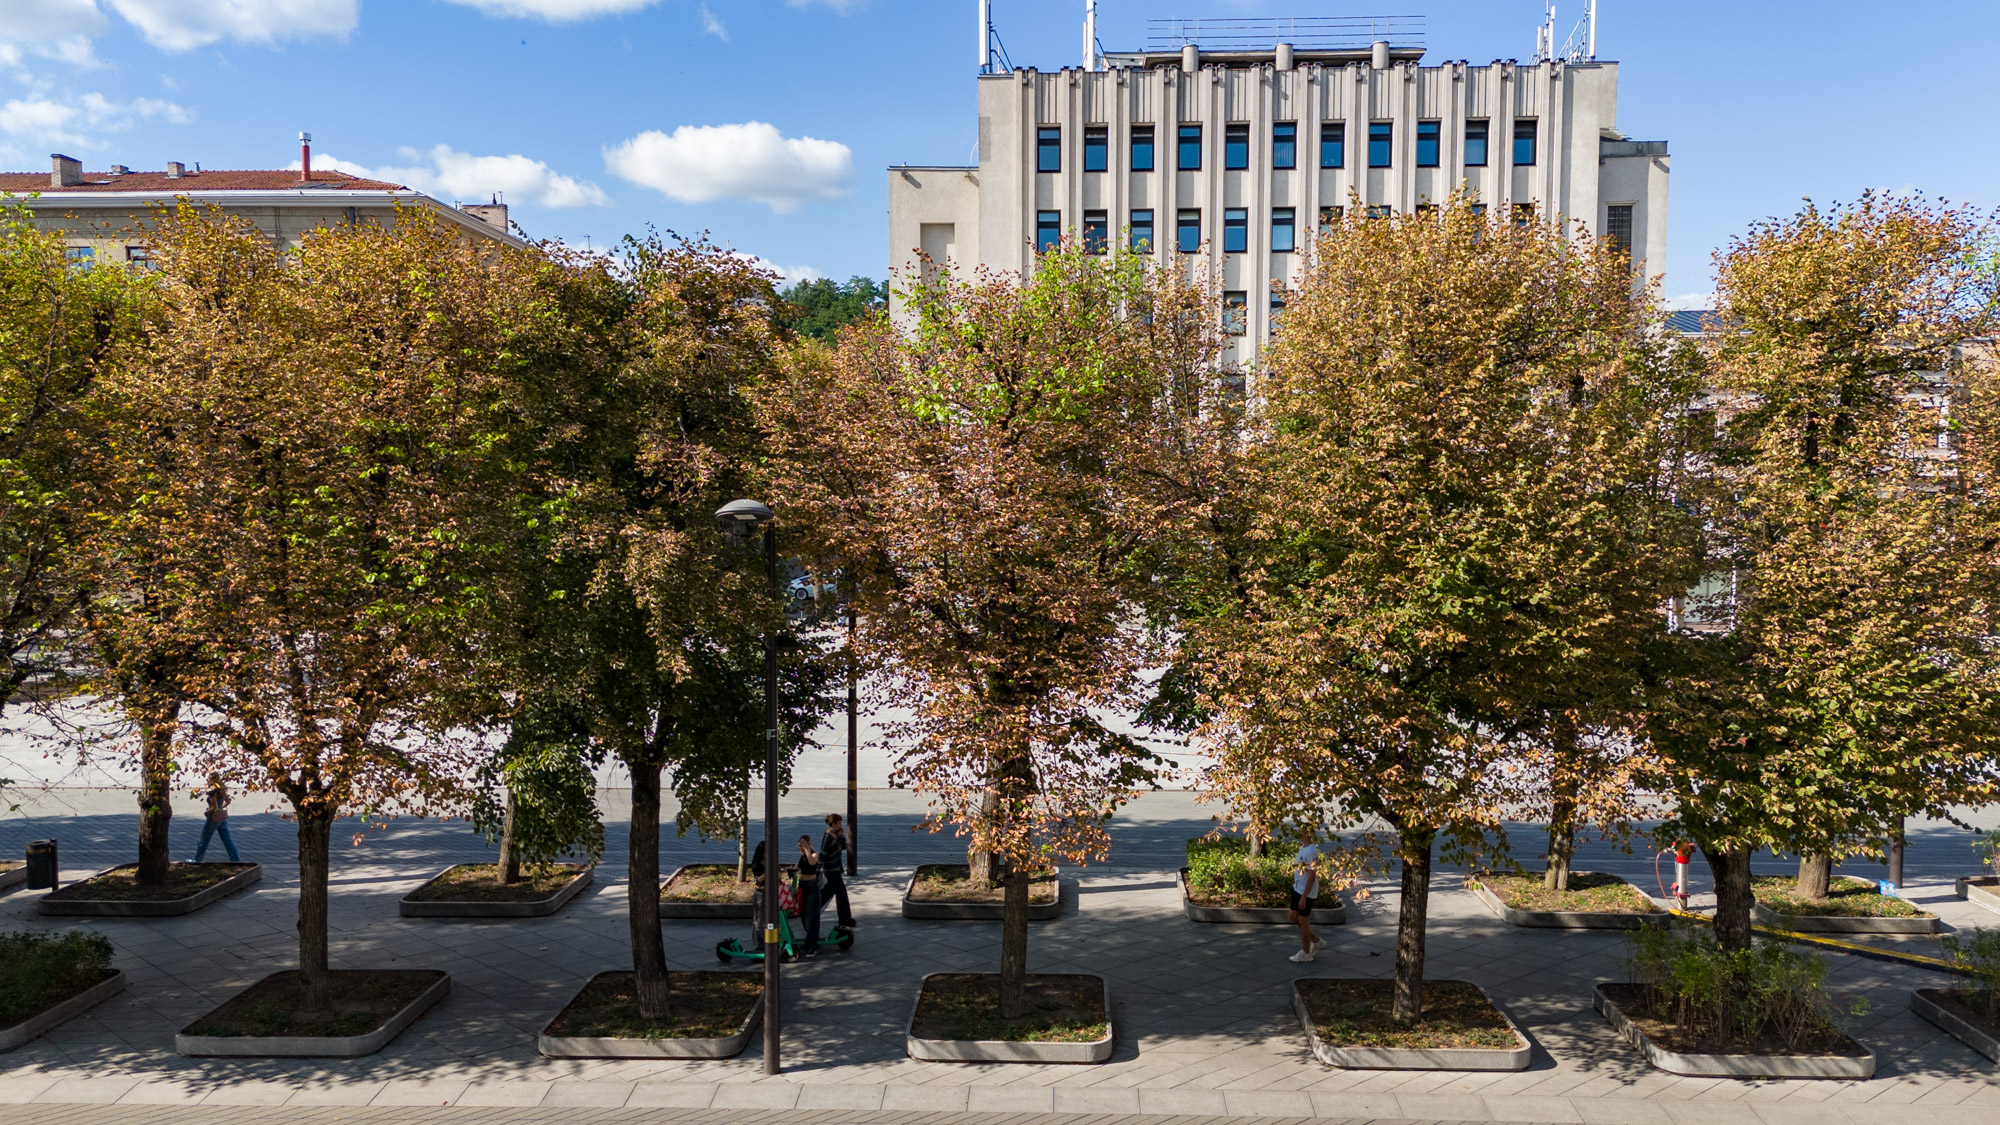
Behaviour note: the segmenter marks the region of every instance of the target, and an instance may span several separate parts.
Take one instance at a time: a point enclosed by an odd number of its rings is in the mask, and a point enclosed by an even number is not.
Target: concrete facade
[[[1328,208],[1358,206],[1408,212],[1443,200],[1461,185],[1480,202],[1503,213],[1525,204],[1615,234],[1612,219],[1629,216],[1631,253],[1642,276],[1664,262],[1669,166],[1666,143],[1632,141],[1616,129],[1618,63],[1566,62],[1421,65],[1421,50],[1305,51],[1283,46],[1260,52],[1105,55],[1105,69],[1017,70],[978,76],[978,165],[890,168],[890,266],[897,283],[908,284],[924,254],[967,277],[977,267],[1022,272],[1032,268],[1040,220],[1053,214],[1064,236],[1082,236],[1087,222],[1116,240],[1150,211],[1153,253],[1204,268],[1220,289],[1241,296],[1249,311],[1234,359],[1249,362],[1270,337],[1270,295],[1300,278],[1312,234]],[[1179,153],[1182,126],[1199,126],[1199,170],[1182,170]],[[1178,251],[1176,223],[1184,212],[1199,216],[1199,250]],[[1038,146],[1052,128],[1059,148],[1058,170],[1038,171]],[[1135,169],[1133,141],[1151,127],[1152,170]],[[1332,128],[1343,140],[1337,168],[1322,159],[1322,132]],[[1387,166],[1371,166],[1371,131],[1387,129]],[[1085,170],[1086,140],[1103,137],[1104,171]],[[1293,251],[1274,246],[1274,219],[1292,218]],[[1274,157],[1283,125],[1292,127],[1293,167]],[[1533,163],[1515,162],[1516,127],[1532,138]],[[1241,250],[1225,240],[1225,217],[1241,219]],[[1484,163],[1466,142],[1483,122],[1486,132]]]

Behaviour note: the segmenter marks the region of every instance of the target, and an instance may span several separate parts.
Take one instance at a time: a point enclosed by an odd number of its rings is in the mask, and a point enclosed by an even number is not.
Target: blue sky
[[[0,0],[0,167],[38,171],[60,149],[98,170],[113,162],[157,170],[169,159],[229,168],[288,166],[301,128],[314,132],[316,161],[377,172],[459,201],[502,189],[530,235],[601,244],[645,227],[702,232],[798,275],[884,274],[886,165],[963,161],[973,149],[973,0]],[[1989,107],[2000,9],[1992,0],[1932,0],[1889,7],[1861,2],[1601,0],[1599,57],[1622,62],[1620,125],[1630,136],[1671,142],[1673,170],[1667,295],[1705,292],[1710,253],[1755,219],[1795,209],[1801,197],[1848,199],[1867,187],[1920,190],[1989,207],[2000,201],[2000,151]],[[1150,16],[1423,14],[1429,61],[1531,56],[1540,0],[1394,0],[1357,4],[1304,0],[1099,0],[1100,39],[1112,51],[1140,44]],[[1079,58],[1082,0],[994,0],[999,31],[1015,64],[1051,69]],[[1581,12],[1583,0],[1559,0],[1561,35]]]

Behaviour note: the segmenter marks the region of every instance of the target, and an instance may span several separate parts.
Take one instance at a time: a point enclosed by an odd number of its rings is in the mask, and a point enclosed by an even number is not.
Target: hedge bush
[[[0,1027],[15,1024],[100,982],[110,973],[113,950],[109,940],[101,935],[80,930],[57,934],[23,931],[0,934]]]
[[[1632,953],[1628,963],[1638,981],[1647,987],[1651,1012],[1700,1037],[1748,1044],[1770,1036],[1794,1051],[1835,1028],[1836,1001],[1826,988],[1828,967],[1825,960],[1770,941],[1742,951],[1723,951],[1707,930],[1646,929],[1631,933]],[[1852,1012],[1865,1011],[1865,1001],[1857,1000]]]

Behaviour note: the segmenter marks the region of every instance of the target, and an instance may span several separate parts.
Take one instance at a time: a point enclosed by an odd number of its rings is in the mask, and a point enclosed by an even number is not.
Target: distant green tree
[[[888,296],[887,283],[856,275],[843,284],[824,278],[798,282],[783,290],[779,295],[784,304],[779,317],[781,325],[795,333],[817,339],[833,339],[842,327],[862,321],[886,309]]]

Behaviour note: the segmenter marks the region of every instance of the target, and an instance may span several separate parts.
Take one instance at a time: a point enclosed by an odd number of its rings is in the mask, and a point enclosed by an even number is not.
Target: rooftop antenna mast
[[[979,45],[978,56],[979,74],[989,74],[993,72],[993,28],[991,10],[991,0],[978,0]]]
[[[1096,0],[1085,0],[1085,13],[1083,39],[1083,69],[1093,71],[1102,69],[1102,56],[1099,49],[1096,28]]]
[[[1597,52],[1596,43],[1597,0],[1586,0],[1585,14],[1571,33],[1562,50],[1560,57],[1571,63],[1595,61]]]
[[[1555,4],[1550,0],[1545,5],[1545,19],[1537,30],[1535,62],[1539,64],[1553,59],[1555,52],[1555,43],[1554,38],[1556,23]]]

